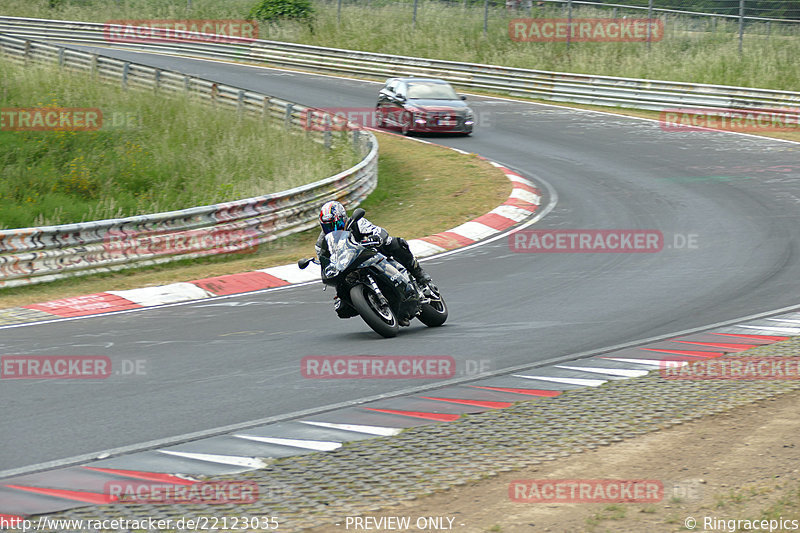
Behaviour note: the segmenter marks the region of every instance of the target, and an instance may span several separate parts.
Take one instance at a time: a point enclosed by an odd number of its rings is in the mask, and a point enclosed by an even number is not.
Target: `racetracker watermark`
[[[753,109],[749,110],[718,108],[706,109],[677,108],[660,111],[659,121],[662,130],[671,132],[718,130],[736,132],[800,132],[800,108]]]
[[[516,480],[511,482],[508,490],[511,501],[529,503],[654,503],[662,501],[664,494],[664,487],[662,481],[655,480],[582,479],[542,479],[538,480]]]
[[[123,481],[112,481],[104,484],[104,493],[116,499],[117,503],[138,504],[246,504],[255,503],[259,498],[259,488],[257,483],[252,481],[218,481],[194,482],[182,484]]]
[[[660,252],[664,246],[664,238],[662,232],[655,230],[590,230],[525,230],[516,232],[509,235],[509,246],[512,251],[522,253],[651,253]]]
[[[462,128],[468,129],[477,127],[486,128],[491,126],[491,112],[487,111],[468,113],[464,110],[432,107],[412,112],[404,110],[379,110],[373,107],[330,107],[326,108],[307,109],[301,113],[300,121],[303,128],[312,131],[343,131],[349,128],[363,128],[376,129],[388,127],[403,127],[428,129],[432,131],[446,131]]]
[[[146,375],[146,361],[142,359],[124,359],[119,361],[115,371],[112,367],[112,362],[108,356],[68,356],[64,355],[50,356],[7,355],[0,357],[0,379],[105,379],[112,375]]]
[[[353,356],[305,356],[301,361],[301,373],[303,377],[311,379],[439,379],[455,377],[456,372],[456,364],[454,358],[450,356],[383,356],[355,355]]]
[[[258,39],[258,24],[253,21],[233,19],[227,20],[204,19],[194,20],[152,19],[136,19],[134,20],[110,20],[104,24],[104,37],[107,42],[118,43],[169,42],[185,42],[190,41],[208,43],[233,43],[242,42],[242,39]]]
[[[124,257],[148,255],[174,255],[207,252],[239,254],[247,254],[256,253],[258,246],[258,233],[252,229],[234,229],[213,228],[171,232],[167,232],[163,230],[151,231],[128,231],[114,230],[107,232],[104,236],[103,246],[106,253],[115,257]]]
[[[663,37],[663,22],[659,19],[596,18],[556,19],[545,19],[521,18],[510,20],[509,25],[509,35],[512,40],[522,42],[653,42],[660,41]]]
[[[680,366],[670,366],[662,363],[660,370],[661,378],[673,380],[800,380],[800,357],[772,357],[742,356],[738,357],[692,361]]]
[[[0,131],[95,131],[103,128],[103,115],[100,109],[94,108],[71,108],[49,107],[40,107],[36,108],[0,108]]]

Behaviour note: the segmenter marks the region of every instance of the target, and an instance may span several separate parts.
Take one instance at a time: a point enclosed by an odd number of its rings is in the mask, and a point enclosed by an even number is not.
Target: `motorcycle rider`
[[[351,230],[360,242],[368,237],[379,243],[378,251],[388,257],[392,257],[408,270],[422,288],[431,283],[431,278],[422,268],[410,250],[408,243],[403,238],[390,236],[384,228],[374,225],[365,218],[361,218]],[[318,258],[326,257],[330,255],[325,237],[329,233],[336,230],[344,230],[348,221],[348,217],[344,207],[339,201],[329,201],[322,206],[319,216],[321,232],[315,245],[315,250]],[[336,314],[341,318],[348,318],[358,313],[338,296],[334,297]]]

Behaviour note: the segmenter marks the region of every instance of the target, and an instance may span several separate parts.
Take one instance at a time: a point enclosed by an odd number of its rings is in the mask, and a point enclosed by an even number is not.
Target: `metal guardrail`
[[[306,107],[259,93],[134,63],[0,34],[0,55],[18,63],[54,63],[63,68],[89,73],[102,81],[120,83],[126,87],[183,93],[202,100],[274,121],[329,146],[333,135],[348,136],[363,158],[351,168],[328,178],[289,190],[252,198],[170,212],[82,223],[0,231],[0,287],[9,287],[43,282],[61,278],[223,253],[247,253],[258,245],[315,226],[319,205],[335,198],[348,205],[355,205],[366,197],[377,185],[377,141],[372,133],[341,124],[324,111]]]
[[[715,109],[722,108],[740,110],[800,106],[800,92],[580,74],[545,71],[392,55],[272,41],[227,38],[227,44],[200,42],[109,42],[103,31],[110,28],[106,24],[8,17],[0,17],[0,32],[31,38],[87,45],[110,46],[170,54],[261,63],[272,66],[296,68],[328,73],[382,79],[390,77],[419,76],[442,78],[463,89],[472,89],[552,101],[607,106],[615,106],[659,111],[672,108]]]

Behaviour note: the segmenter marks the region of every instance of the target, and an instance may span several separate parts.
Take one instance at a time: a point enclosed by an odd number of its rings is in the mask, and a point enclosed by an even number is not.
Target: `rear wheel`
[[[421,311],[418,317],[427,327],[438,327],[445,323],[448,317],[448,309],[443,297],[439,294],[437,294],[436,299],[432,299],[430,303],[422,305]]]
[[[384,337],[389,338],[394,337],[398,334],[399,326],[397,319],[388,304],[381,298],[370,288],[359,283],[350,290],[350,297],[353,305],[363,319],[375,332]]]

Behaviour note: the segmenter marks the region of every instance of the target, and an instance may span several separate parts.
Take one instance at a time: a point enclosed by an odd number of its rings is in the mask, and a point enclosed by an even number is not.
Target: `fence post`
[[[418,4],[418,0],[414,0],[413,7],[412,26],[412,30],[415,30],[417,17]]]
[[[484,36],[488,35],[488,12],[489,0],[484,0],[484,17],[483,32]]]
[[[647,36],[647,48],[649,52],[651,45],[651,36],[652,32],[651,27],[652,16],[653,4],[653,0],[649,0],[648,7],[648,13]]]
[[[572,19],[572,0],[568,0],[567,5],[568,3],[568,18],[567,16],[568,22],[567,26],[566,47],[567,51],[569,51],[571,41]]]
[[[130,64],[129,62],[125,62],[123,66],[122,77],[122,87],[125,89],[129,88],[128,87],[128,76],[129,72]]]
[[[341,16],[342,0],[338,0],[337,5],[337,23],[338,25],[341,21]]]
[[[744,22],[744,18],[745,0],[739,0],[739,53],[741,56],[743,49],[743,38]]]

